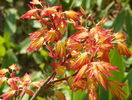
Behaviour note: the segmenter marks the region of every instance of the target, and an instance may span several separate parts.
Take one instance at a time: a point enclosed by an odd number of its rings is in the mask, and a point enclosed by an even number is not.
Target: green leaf
[[[114,76],[109,79],[113,79],[118,81],[122,81],[124,77],[124,74],[125,70],[123,60],[121,56],[119,54],[117,49],[116,48],[112,50],[111,49],[110,56],[110,60],[111,64],[117,66],[119,70],[119,72],[115,72],[115,71],[111,73],[114,75]]]
[[[35,71],[31,74],[32,78],[32,81],[35,81],[42,80],[43,76],[43,74],[39,71]],[[46,76],[45,77],[46,79]],[[43,78],[43,80],[44,80],[44,79]]]
[[[14,1],[12,0],[6,0],[7,2],[12,3]]]
[[[48,55],[48,51],[42,49],[41,51],[40,49],[40,54],[45,57],[49,56]]]
[[[62,90],[66,97],[66,100],[88,100],[87,97],[87,90],[79,90],[75,92],[74,92],[70,89],[68,85],[64,84],[62,85],[63,89]]]
[[[45,98],[38,96],[37,95],[37,100],[47,100]]]
[[[104,90],[104,88],[103,87],[99,87],[99,100],[108,100],[109,96],[108,98],[109,94],[108,91]]]
[[[30,25],[34,27],[32,28],[41,29],[42,27],[42,25],[41,24],[36,21],[38,20],[34,20],[30,22]]]
[[[132,64],[132,57],[131,57],[129,58],[125,61],[125,63],[127,68],[130,68]]]
[[[108,13],[109,11],[115,3],[115,1],[112,1],[109,5],[104,8],[106,9],[102,9],[100,15],[100,17],[104,17],[108,16]],[[104,3],[103,1],[102,3]]]
[[[23,100],[29,100],[30,96],[27,94],[25,94],[22,99]]]
[[[72,95],[73,99],[74,100],[87,100],[87,91],[79,90],[75,92],[74,91]]]
[[[131,93],[132,89],[132,68],[128,73],[128,80],[129,90]]]
[[[132,15],[129,10],[127,10],[126,19],[126,32],[128,35],[128,37],[131,41],[132,39]]]
[[[41,49],[40,52],[41,55],[43,56],[44,60],[48,61],[48,51],[47,51],[43,49]]]
[[[34,59],[37,64],[41,64],[43,61],[43,57],[38,53],[34,53],[33,56]]]
[[[4,43],[4,39],[1,35],[0,38],[0,45]]]
[[[62,92],[65,94],[66,100],[72,100],[71,97],[72,91],[69,87],[68,85],[64,84],[61,86],[63,87]]]
[[[96,1],[94,0],[83,0],[82,5],[82,6],[85,10],[90,11],[93,9],[95,4],[96,4]]]
[[[4,46],[2,45],[0,45],[0,56],[4,56],[6,54],[6,50]]]
[[[20,54],[24,54],[27,53],[27,49],[30,43],[29,40],[29,38],[27,38],[21,42],[18,46],[19,51],[20,49]]]
[[[6,21],[5,19],[4,32],[9,32],[7,33],[14,34],[16,31],[16,13],[17,13],[16,9],[12,9],[14,8],[6,10],[7,16]]]
[[[17,64],[18,62],[17,58],[14,52],[10,49],[11,50],[8,50],[3,60],[2,67],[6,68],[13,64]]]
[[[45,65],[45,63],[43,63],[39,65],[39,67],[42,71],[44,69]]]
[[[108,28],[110,28],[112,26],[113,22],[110,20],[109,20],[105,22],[103,26],[103,27]]]
[[[50,3],[48,4],[53,5],[54,4],[56,0],[45,0],[43,1]]]
[[[67,3],[71,2],[69,1],[71,0],[62,0],[65,1]]]
[[[10,38],[10,34],[7,32],[4,33],[4,38],[5,44],[7,48],[14,47],[14,45],[11,41]]]
[[[121,12],[116,18],[112,26],[113,29],[114,27],[114,32],[117,32],[121,30],[123,26],[125,20],[126,12],[125,10]]]
[[[73,7],[80,7],[82,3],[83,0],[73,0],[75,1]]]
[[[97,4],[99,8],[100,10],[103,2],[103,0],[97,0]]]
[[[4,93],[3,92],[7,87],[7,83],[5,82],[4,82],[0,84],[0,94]],[[1,99],[0,98],[0,100],[1,100]]]

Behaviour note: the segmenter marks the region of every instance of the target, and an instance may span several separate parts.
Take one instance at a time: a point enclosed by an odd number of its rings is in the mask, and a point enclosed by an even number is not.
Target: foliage
[[[132,23],[131,25],[132,20],[131,5],[131,0],[121,0],[117,1],[111,0],[79,0],[44,0],[50,5],[49,8],[52,8],[53,5],[62,5],[63,10],[66,18],[67,16],[66,22],[67,23],[63,22],[66,29],[63,26],[59,28],[61,32],[65,31],[65,34],[62,34],[63,38],[59,35],[54,38],[57,41],[61,38],[60,42],[53,42],[53,38],[49,38],[49,34],[45,39],[45,44],[48,45],[46,50],[45,48],[41,48],[38,52],[31,53],[26,50],[28,47],[28,50],[33,50],[33,48],[37,50],[41,47],[37,46],[39,45],[29,46],[29,42],[28,33],[32,33],[31,37],[32,39],[32,45],[34,40],[39,38],[33,38],[34,31],[37,29],[41,30],[43,25],[42,25],[35,20],[29,22],[28,20],[23,20],[18,17],[28,10],[27,4],[31,1],[25,0],[26,1],[16,0],[18,1],[12,0],[3,0],[0,4],[0,34],[1,32],[0,40],[0,63],[2,68],[6,68],[12,64],[16,63],[21,66],[22,66],[20,72],[17,71],[17,74],[19,77],[24,76],[24,73],[28,73],[32,74],[33,81],[40,80],[44,80],[52,73],[50,72],[54,70],[58,75],[55,80],[60,80],[75,74],[73,73],[79,71],[79,67],[78,69],[71,68],[75,66],[73,66],[64,68],[64,65],[58,65],[54,59],[58,61],[62,63],[67,59],[67,54],[74,56],[76,56],[78,52],[82,53],[85,51],[83,50],[75,52],[70,51],[70,49],[77,49],[70,46],[71,42],[75,40],[79,42],[80,41],[85,40],[86,37],[82,34],[82,29],[78,27],[77,28],[75,24],[80,16],[85,16],[80,19],[83,24],[89,30],[93,30],[97,28],[97,31],[102,32],[100,29],[93,24],[97,23],[103,17],[107,16],[107,20],[103,20],[97,25],[102,27],[100,28],[106,31],[111,31],[104,28],[113,28],[112,34],[118,32],[123,32],[123,34],[117,33],[117,37],[115,38],[116,44],[124,41],[124,36],[127,37],[127,43],[131,52],[131,41],[131,31]],[[131,65],[132,59],[120,56],[123,52],[123,49],[119,49],[119,48],[123,47],[127,47],[123,44],[117,45],[115,46],[119,46],[118,50],[115,48],[110,51],[110,59],[111,64],[117,66],[118,72],[111,72],[115,77],[109,77],[108,80],[114,80],[121,81],[119,82],[113,82],[116,84],[125,85],[119,83],[122,82],[128,85],[122,88],[126,93],[124,98],[129,100],[131,97],[132,86],[131,85]],[[72,92],[67,85],[67,84],[64,80],[61,85],[57,83],[51,84],[46,87],[53,88],[54,86],[54,90],[48,89],[49,93],[46,93],[47,89],[42,90],[39,94],[38,100],[42,100],[43,98],[47,99],[51,99],[53,95],[62,97],[66,96],[66,99],[75,100],[82,100],[87,99],[87,91],[78,90],[77,92]],[[101,87],[97,88],[98,92],[97,91],[100,100],[110,100],[112,99],[111,95],[104,90],[105,85],[97,80],[97,85],[102,85]],[[0,85],[1,95],[7,89],[7,85],[5,83]],[[53,56],[54,53],[58,58],[54,57],[55,58],[48,57],[48,51],[49,49],[52,53],[49,54]],[[98,53],[93,59],[100,59],[101,53]],[[90,20],[86,21],[85,15],[87,12]],[[26,95],[23,98],[24,100],[28,100],[30,96]],[[81,10],[82,14],[74,12],[75,11],[80,11],[80,5],[82,7]],[[78,61],[79,57],[74,57],[73,61]],[[76,77],[74,81],[78,81],[82,79]],[[128,50],[124,52],[128,57],[129,55]],[[74,35],[73,33],[81,34],[83,36]],[[65,10],[70,11],[70,16],[68,14]],[[53,31],[50,31],[49,33],[55,35]],[[71,16],[72,15],[76,15],[75,19]],[[52,23],[48,29],[48,32],[51,27]],[[83,78],[87,76],[82,74]],[[53,63],[50,65],[51,61],[56,63]],[[106,83],[110,86],[110,82]],[[73,35],[71,38],[67,38],[72,35]],[[74,75],[79,77],[79,74]],[[53,45],[52,50],[50,47]],[[61,90],[64,94],[60,93]],[[56,23],[59,25],[59,21]],[[85,65],[82,69],[85,69]],[[71,71],[65,71],[67,70],[73,70]],[[75,88],[80,88],[79,86]],[[80,37],[84,36],[84,38]],[[64,51],[60,53],[60,51]],[[50,66],[54,65],[54,67]],[[92,68],[90,71],[92,72]],[[77,85],[73,85],[74,87]],[[53,93],[57,91],[57,93]],[[71,10],[68,9],[75,9]],[[76,29],[73,28],[76,27]],[[118,88],[120,87],[115,87]]]

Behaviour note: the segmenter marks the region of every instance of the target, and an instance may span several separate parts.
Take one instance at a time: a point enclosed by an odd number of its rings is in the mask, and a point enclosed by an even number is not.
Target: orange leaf
[[[8,71],[9,73],[9,70],[5,68],[4,68],[0,70],[0,75],[5,75]]]
[[[65,13],[67,18],[75,20],[81,19],[79,18],[81,15],[81,14],[72,10],[67,11],[63,12]]]
[[[9,66],[9,69],[19,71],[21,69],[17,67],[16,68],[16,64],[11,64],[13,65]]]
[[[7,80],[8,79],[4,76],[0,76],[0,84]]]
[[[117,45],[119,53],[120,53],[120,55],[124,54],[128,57],[132,56],[131,55],[130,51],[129,50],[126,45],[127,44],[122,43],[118,43]]]
[[[87,59],[88,59],[88,56],[86,52],[84,53],[82,53],[76,60],[70,68],[73,68],[75,70],[79,69],[85,64]]]
[[[109,88],[108,86],[109,90],[113,96],[118,98],[120,100],[125,100],[125,95],[126,95],[125,91],[121,88],[121,86],[125,86],[127,85],[120,82],[112,80],[109,80],[108,83]]]
[[[81,5],[80,10],[81,12],[85,17],[87,13],[87,11],[85,11],[82,7]]]
[[[66,71],[66,66],[61,65],[57,63],[51,63],[51,65],[55,67],[55,71],[57,75],[63,75]]]
[[[57,56],[63,59],[66,57],[66,49],[65,42],[59,41],[58,41],[56,45],[56,47],[55,51]]]
[[[80,80],[85,73],[88,67],[89,66],[86,65],[82,66],[82,67],[79,71],[75,77],[74,82],[76,82]]]

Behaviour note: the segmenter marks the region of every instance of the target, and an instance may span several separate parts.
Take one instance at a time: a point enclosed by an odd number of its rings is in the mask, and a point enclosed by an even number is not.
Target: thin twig
[[[69,80],[67,79],[69,78],[76,75],[78,73],[74,73],[73,75],[60,79],[54,80],[49,82],[47,85],[56,83],[57,82]]]
[[[51,80],[51,79],[55,79],[54,78],[56,74],[57,73],[53,73],[48,79],[47,77],[47,80],[43,83],[41,87],[39,88],[38,89],[34,94],[32,98],[29,100],[35,100],[35,99],[39,94],[40,91],[48,85],[58,82],[66,80],[70,77],[73,76],[74,76],[78,73],[75,73],[72,75],[71,76],[60,79],[52,81]]]
[[[39,87],[30,100],[35,100],[37,96],[38,96],[40,92],[51,80],[56,74],[57,73],[53,73],[48,79],[47,77],[47,80],[43,83],[41,87]]]
[[[47,85],[56,83],[57,82],[63,81],[68,79],[70,77],[66,77],[61,79],[60,79],[49,82]]]

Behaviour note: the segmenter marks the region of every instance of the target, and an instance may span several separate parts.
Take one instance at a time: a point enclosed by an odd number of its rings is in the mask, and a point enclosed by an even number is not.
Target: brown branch
[[[63,81],[68,79],[70,77],[66,77],[61,79],[60,79],[49,82],[47,85],[56,83],[57,82]]]
[[[78,73],[77,72],[72,75],[61,79],[51,81],[46,85],[57,83],[55,82],[65,81],[63,80],[68,80],[68,78],[72,77],[70,76],[74,76]]]
[[[35,100],[36,98],[39,94],[42,89],[50,82],[52,78],[55,78],[53,77],[57,74],[55,73],[54,73],[48,78],[47,79],[44,83],[43,83],[41,87],[39,87],[30,100]]]
[[[51,80],[51,79],[55,79],[54,78],[56,74],[57,73],[53,73],[48,79],[47,77],[47,80],[43,83],[41,87],[38,88],[36,92],[35,92],[33,96],[30,100],[36,100],[36,97],[39,95],[40,91],[48,85],[53,84],[57,82],[63,81],[68,79],[69,77],[74,76],[78,73],[76,73],[70,76],[60,79],[52,81]]]
[[[57,82],[63,81],[67,81],[68,79],[68,78],[72,77],[70,76],[68,77],[67,77],[60,79],[49,82],[47,85],[53,84]],[[86,80],[86,78],[81,78],[84,80]]]

